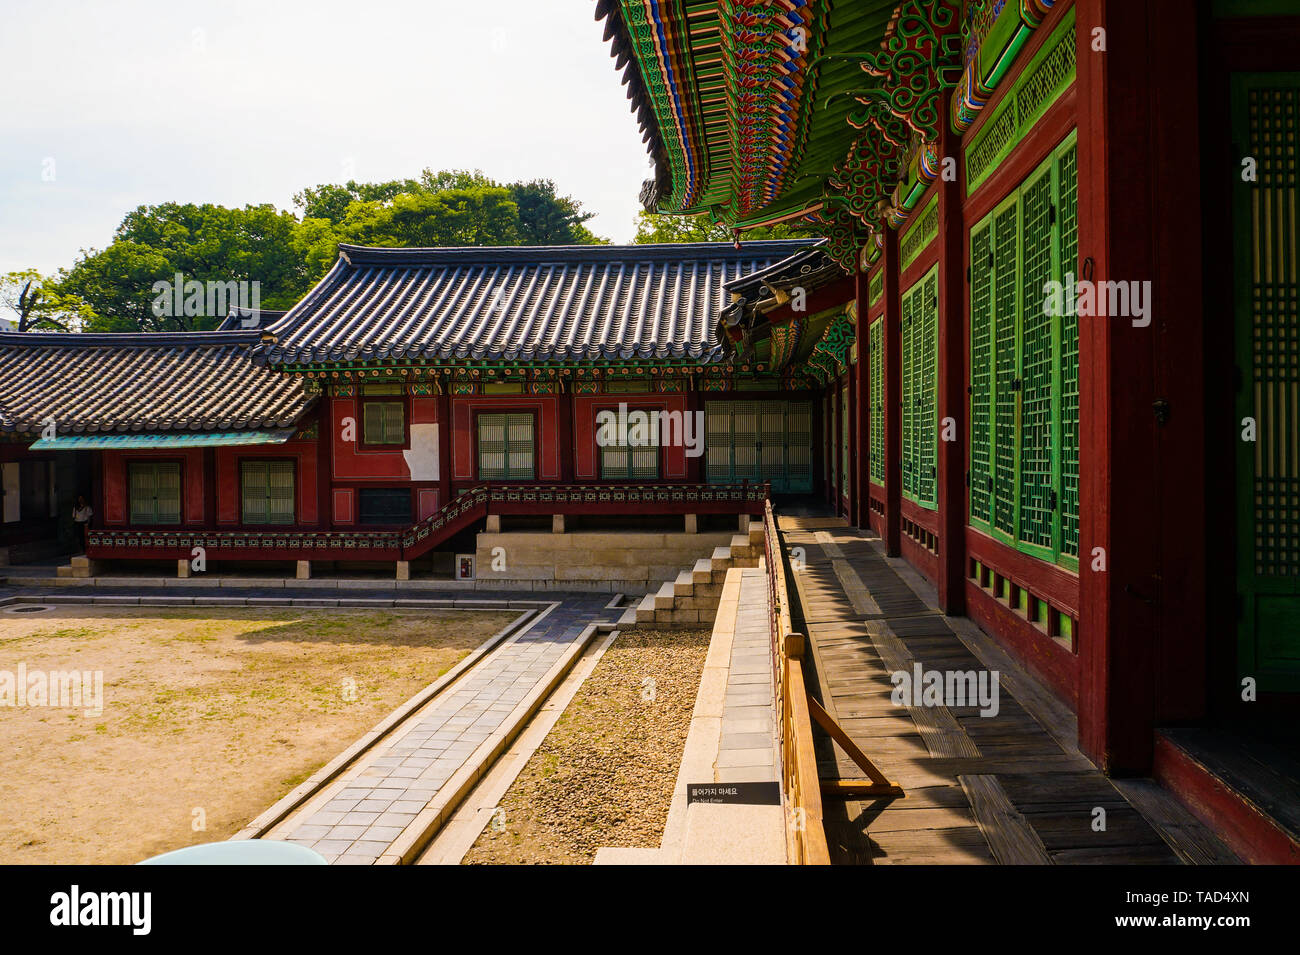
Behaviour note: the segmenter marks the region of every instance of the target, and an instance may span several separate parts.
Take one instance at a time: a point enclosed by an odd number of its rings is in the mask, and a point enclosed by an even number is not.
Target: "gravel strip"
[[[542,864],[591,863],[599,846],[658,847],[663,833],[711,635],[709,631],[636,631],[622,634],[609,649],[501,801],[500,811],[464,858],[465,864]]]

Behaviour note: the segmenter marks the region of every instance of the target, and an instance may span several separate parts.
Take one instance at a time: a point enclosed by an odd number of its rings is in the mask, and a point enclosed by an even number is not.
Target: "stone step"
[[[762,558],[758,556],[752,556],[750,557],[739,557],[733,558],[732,566],[740,568],[755,568],[759,567]]]
[[[695,591],[695,587],[693,575],[692,571],[682,571],[673,583],[674,594],[679,597],[690,597],[694,595]]]
[[[732,556],[746,558],[755,556],[755,551],[750,543],[748,535],[743,535],[737,534],[732,537],[729,549]]]
[[[704,610],[709,611],[716,610],[720,596],[697,595],[699,596],[677,596],[671,609],[694,610]]]
[[[635,609],[636,619],[638,623],[649,624],[654,623],[656,610],[655,595],[651,594],[647,594],[641,601]]]
[[[711,561],[708,559],[699,559],[694,565],[691,573],[693,581],[697,584],[712,584],[716,582],[713,578],[713,570]]]
[[[718,546],[713,552],[710,559],[712,568],[715,574],[720,572],[724,574],[732,565],[732,557],[731,548],[724,546]]]
[[[652,596],[654,609],[657,611],[673,609],[676,597],[674,586],[673,582],[665,582],[660,588],[658,592]]]
[[[635,629],[641,625],[637,613],[637,608],[633,607],[626,610],[619,618],[617,625],[620,629]]]
[[[761,550],[765,550],[765,532],[763,523],[759,522],[750,526],[748,533],[748,539],[751,545]]]

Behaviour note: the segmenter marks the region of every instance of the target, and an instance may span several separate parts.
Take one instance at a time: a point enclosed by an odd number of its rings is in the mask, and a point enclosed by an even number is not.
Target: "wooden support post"
[[[965,236],[959,175],[946,179],[941,175],[933,187],[937,190],[939,274],[938,306],[937,451],[937,499],[939,548],[937,594],[940,607],[947,614],[957,615],[965,613],[965,569],[966,463],[969,444],[965,323]],[[960,164],[962,157],[961,143],[946,123],[940,123],[938,150],[941,167],[950,157]],[[941,115],[947,115],[948,94],[944,97]]]
[[[870,529],[870,464],[869,399],[870,391],[869,284],[867,271],[859,271],[856,276],[856,296],[857,316],[855,333],[858,361],[853,367],[855,420],[851,443],[853,465],[851,475],[856,505],[854,523],[860,529]]]
[[[451,477],[452,473],[452,438],[454,429],[451,412],[451,400],[449,395],[445,393],[445,384],[437,395],[436,403],[438,426],[438,453],[439,507],[445,506],[451,501],[452,495]]]
[[[1152,762],[1155,726],[1160,720],[1188,718],[1204,705],[1206,641],[1204,593],[1205,535],[1199,522],[1185,517],[1204,513],[1203,322],[1199,283],[1187,279],[1200,273],[1200,178],[1197,143],[1198,98],[1184,95],[1198,86],[1196,17],[1174,0],[1135,4],[1121,0],[1077,0],[1077,58],[1079,277],[1088,282],[1150,282],[1148,326],[1136,326],[1130,316],[1080,317],[1080,678],[1078,705],[1080,748],[1110,774],[1146,773]],[[1168,401],[1168,425],[1157,424],[1155,401]]]

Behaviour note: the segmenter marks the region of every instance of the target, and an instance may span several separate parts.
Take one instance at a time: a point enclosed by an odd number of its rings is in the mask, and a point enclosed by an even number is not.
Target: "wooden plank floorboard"
[[[898,780],[909,792],[902,800],[829,801],[825,823],[834,861],[878,864],[1086,862],[1111,860],[1160,863],[1179,857],[1072,744],[1073,717],[994,645],[972,644],[968,633],[926,603],[882,555],[878,542],[832,519],[779,518],[788,547],[802,547],[804,567],[794,575],[796,625],[809,636],[820,698],[842,727],[889,778]],[[982,674],[991,656],[999,675],[996,715],[974,698],[963,705],[897,706],[892,674],[920,664],[924,671]],[[818,771],[824,778],[863,779],[866,774],[817,730]],[[1108,813],[1106,833],[1092,831],[1093,809],[1100,807]],[[1022,694],[1034,712],[1017,702]]]
[[[1031,865],[1048,864],[1052,861],[1043,842],[1035,830],[1014,805],[993,774],[974,774],[958,777],[971,806],[971,812],[987,840],[993,857],[1001,864],[1020,864]]]

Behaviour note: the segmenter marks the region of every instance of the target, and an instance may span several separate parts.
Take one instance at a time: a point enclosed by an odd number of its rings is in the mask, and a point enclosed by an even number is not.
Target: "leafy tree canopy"
[[[638,213],[637,230],[634,240],[637,244],[659,243],[724,242],[736,239],[729,226],[713,222],[705,215],[694,216],[643,212]],[[740,242],[768,239],[796,238],[811,234],[807,231],[783,223],[768,227],[758,227],[744,231],[740,236]]]
[[[602,243],[608,241],[594,236],[583,224],[595,214],[582,211],[580,203],[570,197],[558,195],[554,181],[542,179],[501,185],[479,170],[444,170],[436,172],[426,167],[417,178],[375,183],[328,184],[304,189],[295,195],[294,201],[304,218],[322,218],[339,227],[344,227],[356,204],[370,204],[372,211],[361,215],[368,218],[378,210],[412,196],[426,198],[449,192],[460,192],[464,196],[444,203],[415,203],[414,208],[426,208],[437,214],[445,209],[486,200],[486,194],[474,199],[467,198],[484,190],[504,189],[514,206],[512,227],[500,223],[500,232],[482,232],[481,244],[513,244],[534,245]],[[444,231],[437,225],[413,230],[415,235]],[[404,245],[430,244],[420,241],[399,242]],[[412,204],[407,202],[406,207],[408,218]],[[454,227],[449,230],[456,233],[464,230]]]
[[[79,331],[84,323],[93,318],[93,313],[89,306],[75,296],[60,291],[55,282],[34,269],[24,269],[0,275],[0,330],[31,331]]]
[[[184,286],[185,282],[229,284],[258,282],[258,305],[268,308],[286,308],[302,296],[318,276],[309,272],[304,258],[292,241],[300,225],[297,218],[268,204],[237,209],[214,205],[166,203],[155,206],[142,206],[127,214],[118,228],[108,248],[83,252],[72,268],[61,273],[57,288],[86,302],[94,314],[84,325],[90,331],[164,331],[214,328],[225,315],[174,308],[159,315],[159,283]],[[234,306],[222,289],[221,304]]]

